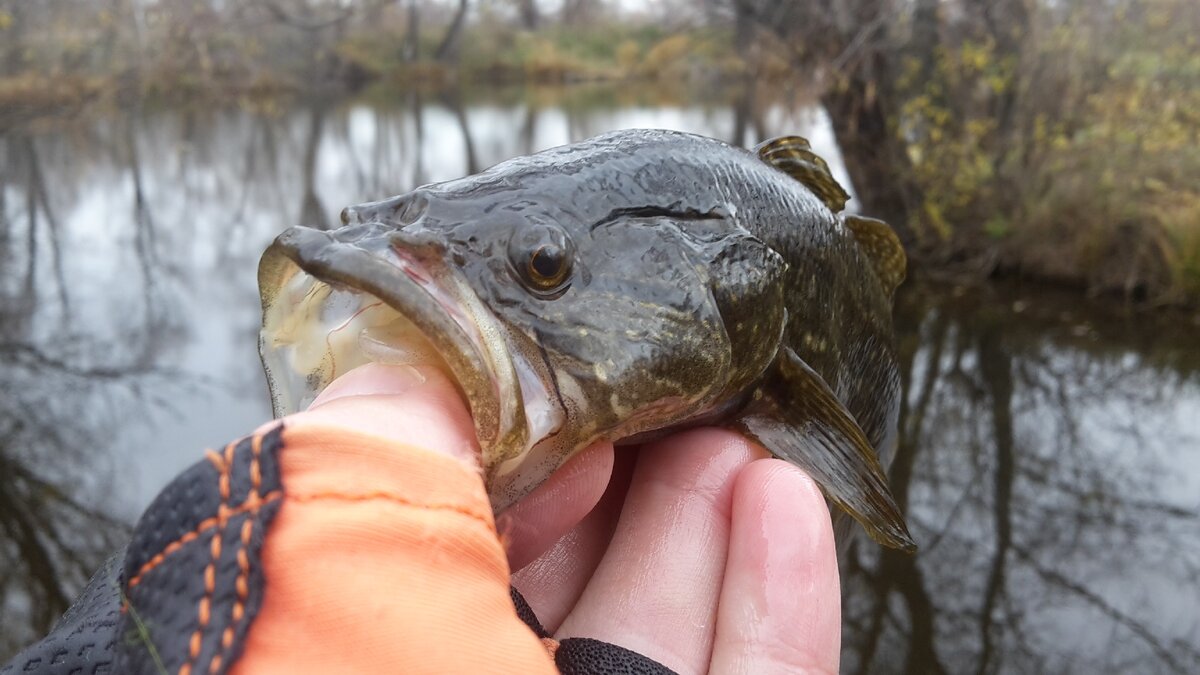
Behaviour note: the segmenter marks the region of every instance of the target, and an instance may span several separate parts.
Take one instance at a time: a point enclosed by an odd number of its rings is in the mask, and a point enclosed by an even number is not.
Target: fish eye
[[[562,230],[543,226],[529,229],[519,233],[510,241],[509,250],[510,263],[523,283],[531,290],[540,294],[546,295],[565,290],[573,267],[574,251],[570,241]]]
[[[535,251],[529,261],[529,268],[530,276],[540,284],[556,285],[563,275],[566,269],[566,262],[565,251],[551,243],[540,247]]]

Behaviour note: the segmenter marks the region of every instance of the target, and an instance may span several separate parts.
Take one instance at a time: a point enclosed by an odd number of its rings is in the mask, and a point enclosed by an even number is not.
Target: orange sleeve
[[[518,619],[509,595],[509,571],[480,476],[460,461],[419,448],[338,428],[309,425],[285,428],[279,460],[284,496],[262,550],[266,587],[263,604],[248,633],[244,651],[231,670],[236,675],[267,673],[397,672],[410,673],[489,672],[557,673],[548,654],[535,634]]]

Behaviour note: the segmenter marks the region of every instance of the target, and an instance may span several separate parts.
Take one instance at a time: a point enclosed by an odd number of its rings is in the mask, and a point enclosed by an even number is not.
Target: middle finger
[[[727,554],[733,481],[745,464],[766,454],[732,431],[704,429],[682,433],[646,447],[640,457],[613,540],[578,603],[560,627],[557,637],[587,637],[603,640],[643,654],[680,673],[705,673],[712,649],[716,608]]]

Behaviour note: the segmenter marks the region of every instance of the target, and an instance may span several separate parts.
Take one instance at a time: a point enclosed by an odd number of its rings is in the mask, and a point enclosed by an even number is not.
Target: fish
[[[623,130],[505,161],[475,175],[422,186],[394,197],[345,208],[338,229],[288,228],[262,255],[258,275],[263,311],[260,351],[276,417],[303,409],[336,377],[366,362],[433,364],[450,374],[471,410],[487,492],[497,514],[528,494],[579,451],[599,440],[636,444],[687,427],[718,424],[738,431],[810,474],[828,499],[884,546],[912,552],[916,545],[889,488],[881,462],[894,449],[901,388],[891,317],[893,292],[905,277],[906,258],[898,237],[885,222],[843,212],[848,196],[804,137],[782,136],[748,150],[703,136],[668,130]]]

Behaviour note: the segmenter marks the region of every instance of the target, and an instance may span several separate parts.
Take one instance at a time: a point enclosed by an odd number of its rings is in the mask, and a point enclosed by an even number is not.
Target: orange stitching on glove
[[[228,506],[229,496],[230,473],[236,441],[225,446],[224,459],[218,480],[221,502],[218,507],[217,528],[213,535],[210,548],[211,552],[210,560],[204,571],[205,594],[200,600],[197,613],[199,624],[189,640],[189,659],[180,667],[179,675],[190,675],[193,662],[198,658],[202,645],[203,634],[209,622],[211,601],[215,587],[215,568],[221,554],[221,543],[224,526],[228,519],[230,510]]]
[[[287,500],[302,503],[324,500],[359,501],[365,502],[379,500],[392,502],[399,505],[426,511],[444,511],[455,512],[468,517],[482,524],[490,530],[494,531],[491,520],[483,516],[477,511],[458,504],[430,504],[415,502],[390,492],[377,491],[360,494],[329,492],[295,495],[287,495]]]
[[[220,468],[220,473],[218,482],[222,505],[228,504],[230,492],[230,468],[233,462],[233,452],[237,442],[233,442],[226,446],[224,453],[223,465]]]
[[[252,460],[250,470],[250,475],[252,483],[250,494],[254,494],[259,490],[261,483],[261,469],[260,465],[261,447],[263,438],[263,434],[256,434],[252,440]]]
[[[210,663],[209,672],[214,674],[219,671],[225,651],[232,646],[235,636],[234,625],[242,619],[246,602],[249,594],[248,583],[250,568],[247,551],[250,545],[254,522],[252,516],[244,521],[241,528],[240,546],[236,554],[239,568],[239,573],[235,584],[237,598],[231,609],[231,621],[222,633],[221,642],[222,652],[216,653]],[[258,491],[261,485],[261,472],[260,463],[263,434],[256,434],[252,439],[252,459],[250,467],[251,486],[245,498],[245,504],[258,504]]]
[[[178,539],[166,545],[163,550],[154,556],[141,567],[137,573],[127,584],[130,589],[139,584],[144,576],[162,563],[169,556],[177,551],[183,546],[203,535],[209,530],[218,526],[221,520],[217,517],[210,517],[200,522],[194,530],[185,534]],[[279,499],[283,496],[282,491],[273,491],[260,499],[255,495],[246,503],[234,508],[226,510],[227,518],[244,513],[253,513],[263,506]]]
[[[205,450],[205,459],[211,463],[215,467],[218,472],[223,472],[225,469],[225,462],[220,455],[211,450]]]

